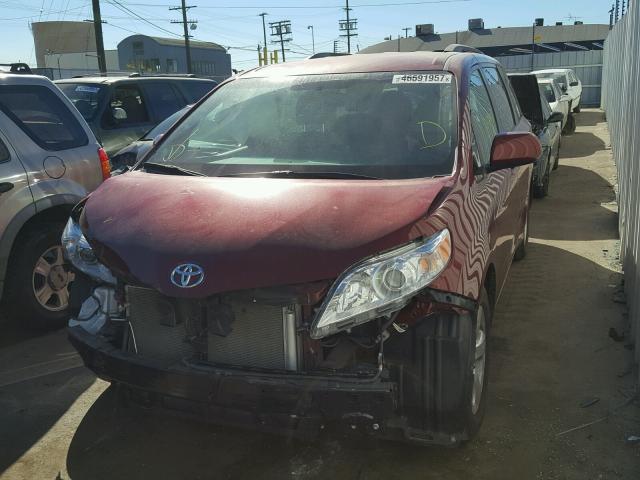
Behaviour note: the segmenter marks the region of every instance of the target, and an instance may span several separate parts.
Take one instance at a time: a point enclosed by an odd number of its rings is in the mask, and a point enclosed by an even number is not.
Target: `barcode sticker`
[[[397,84],[414,83],[425,84],[423,83],[432,84],[434,83],[439,84],[446,84],[451,83],[452,79],[452,75],[443,73],[430,73],[428,74],[414,74],[394,75],[392,80],[392,84]]]

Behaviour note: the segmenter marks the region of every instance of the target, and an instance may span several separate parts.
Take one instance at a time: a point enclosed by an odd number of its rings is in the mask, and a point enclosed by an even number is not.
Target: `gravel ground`
[[[610,156],[608,134],[601,111],[585,110],[577,116],[578,132],[564,139],[559,170],[553,172],[549,198],[533,202],[531,221],[531,242],[526,260],[514,265],[495,313],[487,417],[478,438],[460,449],[420,448],[365,439],[324,438],[312,444],[248,431],[204,425],[194,420],[158,416],[141,410],[122,410],[116,406],[113,389],[84,369],[62,331],[38,337],[5,322],[0,343],[0,477],[8,479],[229,478],[442,479],[638,479],[640,475],[640,445],[627,444],[626,437],[640,434],[639,405],[628,400],[634,393],[636,373],[628,373],[632,355],[623,342],[615,342],[608,336],[610,327],[625,332],[625,305],[614,301],[622,280],[617,259],[617,218],[614,192],[615,168]],[[596,420],[594,425],[563,434],[567,430]],[[596,398],[600,400],[587,408],[580,405]]]

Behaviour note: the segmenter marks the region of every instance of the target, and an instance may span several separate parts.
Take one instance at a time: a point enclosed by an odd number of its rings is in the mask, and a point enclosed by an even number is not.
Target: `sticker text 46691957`
[[[419,74],[411,74],[393,75],[392,84],[418,83],[422,84],[426,83],[430,84],[434,83],[439,84],[447,84],[452,82],[452,75],[447,73],[423,73]]]

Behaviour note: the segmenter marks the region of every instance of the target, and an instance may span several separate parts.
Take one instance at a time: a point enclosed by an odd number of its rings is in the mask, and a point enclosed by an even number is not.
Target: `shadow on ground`
[[[590,170],[574,166],[562,165],[552,173],[548,197],[532,202],[531,237],[549,240],[594,240],[617,239],[617,215],[614,209],[607,208],[602,205],[611,204],[615,201],[615,193],[609,182],[599,175]],[[588,200],[585,200],[585,192],[588,192]]]
[[[597,109],[590,109],[588,110],[584,110],[577,114],[573,114],[576,121],[576,125],[579,127],[590,126],[594,126],[605,121],[604,114],[601,110]]]
[[[606,146],[602,140],[591,132],[579,131],[567,136],[563,136],[561,142],[561,150],[560,157],[563,158],[563,152],[570,148],[571,154],[571,158],[581,158],[593,155],[594,154],[606,150]]]
[[[606,334],[611,324],[607,317],[618,318],[620,306],[611,302],[610,293],[600,286],[616,280],[618,274],[584,258],[559,248],[531,243],[526,260],[515,265],[497,310],[487,418],[478,438],[461,449],[424,448],[357,437],[325,437],[313,442],[302,442],[288,438],[205,424],[193,419],[178,418],[119,405],[113,387],[104,392],[88,411],[75,433],[67,457],[67,469],[72,479],[155,478],[267,478],[325,478],[348,479],[438,478],[457,479],[480,478],[598,478],[598,473],[617,471],[627,475],[639,466],[638,460],[628,456],[615,429],[616,420],[564,438],[556,438],[556,433],[602,413],[615,389],[611,384],[617,380],[611,362],[594,361],[595,348],[611,343]],[[579,400],[588,394],[602,396],[602,404],[589,411],[578,407]],[[575,331],[585,332],[576,343]],[[611,346],[629,354],[617,343]]]

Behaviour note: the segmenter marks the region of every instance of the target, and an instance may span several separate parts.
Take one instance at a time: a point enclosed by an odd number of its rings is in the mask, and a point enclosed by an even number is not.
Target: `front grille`
[[[175,299],[166,297],[155,290],[128,286],[126,290],[128,306],[128,318],[134,333],[138,354],[143,357],[173,363],[195,356],[210,363],[270,369],[296,370],[298,353],[296,327],[298,311],[295,305],[270,305],[225,297],[205,300]],[[222,304],[231,309],[232,313],[231,331],[224,337],[219,333],[228,333],[227,329],[208,327],[216,323],[206,316],[218,315],[223,309],[210,307],[211,303]]]

